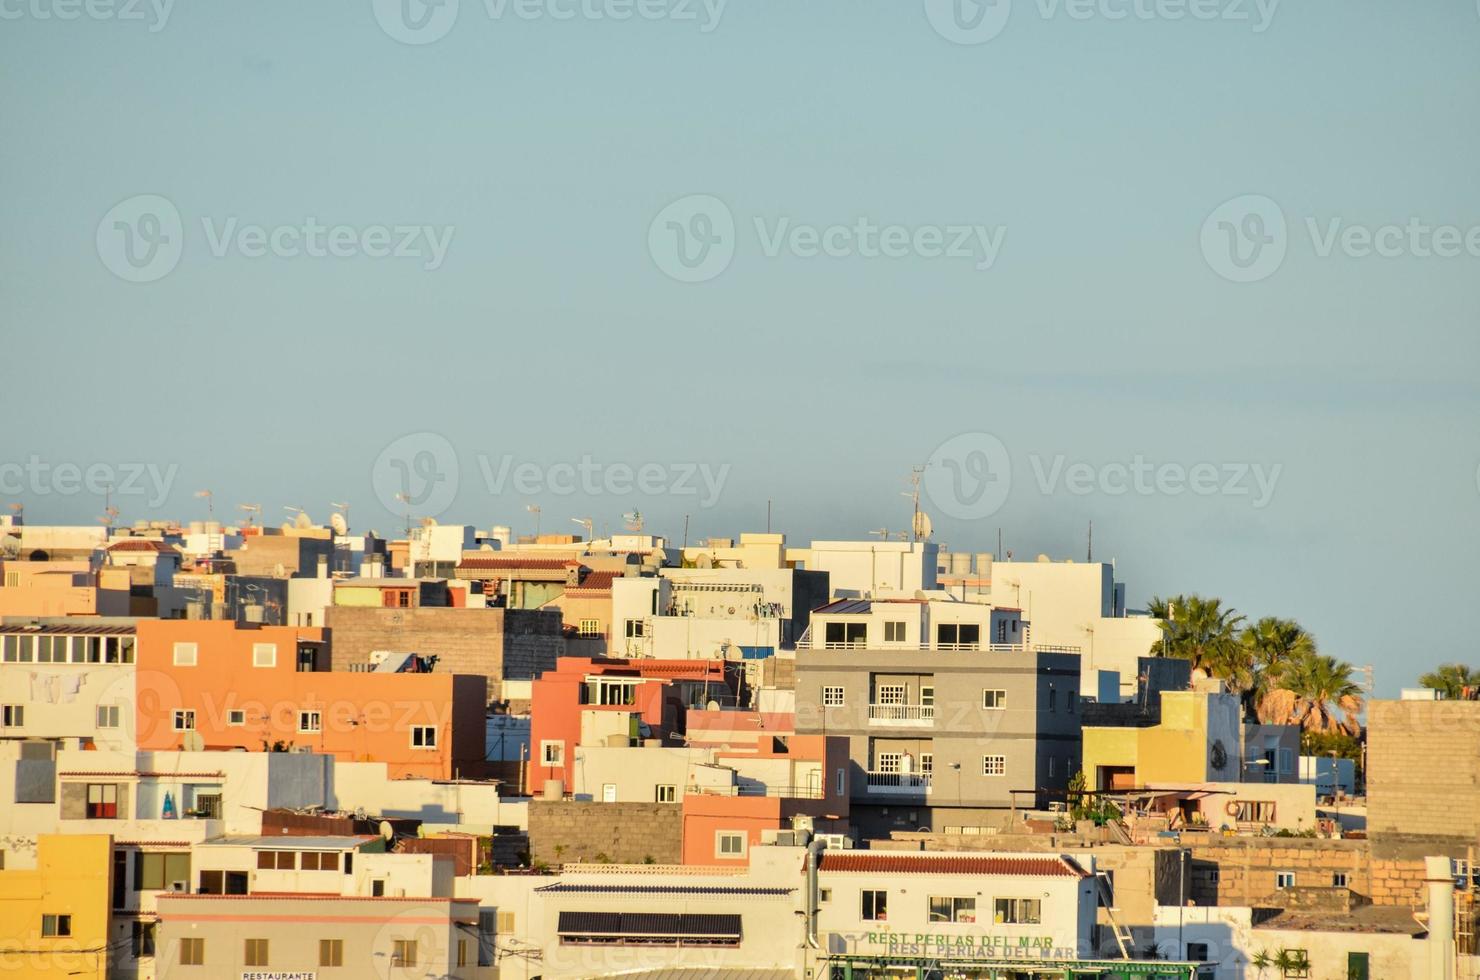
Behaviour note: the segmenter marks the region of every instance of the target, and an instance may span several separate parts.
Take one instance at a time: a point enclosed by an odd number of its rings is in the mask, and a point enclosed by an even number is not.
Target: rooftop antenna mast
[[[409,540],[411,527],[411,515],[410,508],[411,496],[404,492],[395,494],[395,499],[405,505],[405,535]]]
[[[105,503],[104,514],[98,518],[99,522],[106,528],[111,529],[115,520],[119,513],[119,509],[111,504],[111,495],[114,487],[110,483],[105,486]]]
[[[1087,563],[1093,563],[1093,523],[1091,519],[1088,524]]]
[[[338,510],[342,514],[345,528],[348,529],[349,525],[350,504],[347,502],[331,502],[331,506]]]
[[[690,515],[685,514],[684,521],[683,542],[682,549],[686,551],[689,529]]]
[[[261,504],[255,504],[247,503],[238,505],[239,509],[247,513],[247,526],[252,527],[255,519],[260,521],[262,510]]]
[[[628,531],[634,534],[640,534],[644,527],[644,519],[639,511],[635,510],[634,511],[623,514],[624,528]]]
[[[535,523],[535,537],[538,539],[540,532],[541,508],[538,504],[527,504],[526,511],[533,515]]]
[[[208,508],[208,516],[213,517],[213,492],[207,488],[196,492],[194,497],[206,499]]]
[[[594,519],[589,518],[571,518],[571,521],[581,526],[585,529],[588,543],[593,539],[594,531]]]

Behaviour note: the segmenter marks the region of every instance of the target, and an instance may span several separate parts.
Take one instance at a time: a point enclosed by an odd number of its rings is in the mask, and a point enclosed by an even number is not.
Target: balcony
[[[931,790],[931,775],[926,773],[877,772],[870,771],[866,773],[866,785],[869,795],[886,795],[917,796],[928,795]]]
[[[905,704],[891,703],[889,704],[870,704],[867,709],[870,723],[885,725],[932,725],[935,717],[935,704]]]

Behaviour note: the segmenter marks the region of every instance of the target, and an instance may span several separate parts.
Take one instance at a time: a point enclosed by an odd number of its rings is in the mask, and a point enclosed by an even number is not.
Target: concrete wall
[[[1423,904],[1424,870],[1422,859],[1403,860],[1375,859],[1369,841],[1301,838],[1231,838],[1187,833],[1182,836],[1192,853],[1192,897],[1198,904],[1241,905],[1284,907],[1290,900],[1276,887],[1277,872],[1294,872],[1296,888],[1332,887],[1335,874],[1346,874],[1349,891],[1380,906],[1413,906]]]
[[[608,862],[674,864],[682,863],[682,804],[577,802],[534,800],[529,802],[529,832],[532,861],[555,865],[574,862],[600,862],[602,855]]]
[[[1380,701],[1368,703],[1368,831],[1379,854],[1398,856],[1421,856],[1425,853],[1464,856],[1464,849],[1480,839],[1480,701]]]

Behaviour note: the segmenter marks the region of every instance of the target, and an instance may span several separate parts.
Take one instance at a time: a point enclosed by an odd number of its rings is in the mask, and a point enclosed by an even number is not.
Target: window
[[[876,703],[882,705],[902,705],[906,703],[906,686],[890,684],[878,686],[876,694]]]
[[[394,940],[391,962],[392,967],[414,967],[417,963],[417,943],[413,940]]]
[[[298,719],[298,733],[319,733],[321,729],[321,713],[317,711],[300,711]]]
[[[1076,713],[1077,701],[1077,693],[1073,690],[1068,690],[1066,697],[1066,704],[1068,713],[1072,714]]]
[[[1240,822],[1250,822],[1269,823],[1275,820],[1276,807],[1273,801],[1245,801],[1237,801],[1237,809],[1236,820]]]
[[[898,752],[880,752],[877,757],[877,771],[883,773],[897,773],[901,771],[902,753]]]
[[[241,709],[228,710],[228,716],[227,725],[233,727],[240,727],[245,725],[245,711]]]
[[[825,888],[818,888],[818,900],[819,904],[825,904],[831,902],[832,894],[831,889]]]
[[[1219,869],[1215,868],[1209,870],[1207,873],[1207,881],[1212,884],[1217,884],[1220,882],[1221,878]]]
[[[268,643],[256,643],[252,645],[253,668],[272,668],[276,666],[277,654],[276,644]]]
[[[845,768],[838,768],[836,771],[836,795],[840,796],[844,795],[846,791],[845,772]]]
[[[66,662],[65,638],[44,635],[36,638],[36,663]]]
[[[980,635],[981,629],[979,624],[939,624],[937,628],[937,645],[943,649],[977,649],[980,645]]]
[[[71,915],[61,915],[43,914],[42,919],[42,937],[68,937],[72,936]]]
[[[132,936],[131,951],[134,958],[153,957],[155,952],[157,933],[157,922],[151,922],[133,921],[132,926]]]
[[[247,895],[248,876],[246,872],[211,870],[202,870],[200,873],[198,893],[206,894]]]
[[[459,967],[465,967],[467,964],[467,941],[459,939],[457,946],[457,952],[456,965]]]
[[[118,728],[120,723],[120,710],[118,705],[98,705],[96,715],[96,724],[99,729],[109,729]]]
[[[735,858],[744,857],[746,852],[746,837],[743,832],[725,831],[716,832],[716,843],[715,856],[722,858]]]
[[[339,871],[339,854],[332,852],[314,852],[307,851],[299,853],[300,870],[312,870]]]
[[[412,726],[410,733],[410,746],[415,749],[435,749],[437,745],[437,730],[435,726]]]
[[[635,705],[636,699],[637,679],[627,679],[597,678],[589,681],[583,692],[583,703],[588,703],[612,706]]]
[[[268,870],[280,869],[285,870],[296,870],[296,852],[290,851],[258,851],[257,856],[257,869]]]
[[[1041,901],[1037,899],[1015,898],[996,898],[994,902],[994,921],[999,924],[1041,924]]]
[[[919,759],[919,771],[922,776],[933,776],[933,752],[921,752]]]
[[[496,910],[480,909],[478,923],[478,965],[484,967],[494,965],[494,945],[497,933],[496,924]]]
[[[579,634],[584,637],[589,637],[600,636],[601,632],[599,620],[586,618],[579,621]]]
[[[204,939],[197,937],[188,937],[180,939],[180,956],[179,961],[180,965],[204,965]]]
[[[546,766],[564,766],[564,741],[541,741],[541,752],[542,764]]]
[[[1370,954],[1366,952],[1348,952],[1347,980],[1369,980],[1370,972]]]
[[[319,965],[323,967],[337,967],[343,965],[343,941],[339,939],[321,939],[319,943]]]
[[[1190,961],[1206,962],[1209,958],[1209,943],[1189,942],[1186,947],[1186,959]]]
[[[664,784],[656,786],[656,792],[655,801],[659,803],[671,803],[676,802],[676,786],[669,784]]]
[[[264,938],[250,938],[245,940],[244,959],[244,965],[251,967],[260,967],[269,965],[269,941]]]
[[[195,731],[195,714],[194,710],[188,709],[176,709],[173,713],[173,727],[175,731]]]
[[[118,818],[117,801],[117,792],[118,788],[116,784],[88,784],[87,789],[87,806],[86,813],[88,819],[114,819]]]
[[[0,727],[11,728],[24,727],[24,705],[4,705],[0,710]]]
[[[135,637],[106,637],[104,644],[104,663],[134,664],[134,657]]]
[[[904,621],[886,621],[884,624],[884,638],[886,642],[900,643],[905,642],[905,629],[906,625]]]
[[[1277,770],[1279,774],[1290,774],[1294,772],[1294,754],[1292,750],[1287,748],[1280,748],[1278,751],[1278,763]]]
[[[1282,890],[1294,888],[1296,879],[1294,871],[1282,871],[1276,873],[1276,888]]]
[[[1055,764],[1056,760],[1054,756],[1051,755],[1047,757],[1047,776],[1051,779],[1055,777]]]
[[[1343,888],[1348,887],[1349,879],[1347,873],[1341,873],[1340,872],[1332,874],[1332,887],[1337,888]]]
[[[1005,776],[1005,756],[999,755],[988,755],[983,757],[983,776]]]
[[[845,689],[841,686],[824,686],[822,692],[822,699],[824,707],[843,707],[845,704]]]
[[[922,686],[920,689],[920,704],[923,706],[929,706],[933,707],[935,703],[935,688],[932,686]]]
[[[645,637],[645,621],[638,619],[628,619],[625,623],[625,634],[627,638],[641,638]]]
[[[138,891],[163,891],[173,889],[177,883],[183,883],[186,890],[191,879],[191,855],[187,852],[168,853],[164,852],[139,853],[135,859],[134,887]]]
[[[850,648],[863,647],[866,643],[867,624],[859,622],[844,622],[837,621],[825,623],[825,648]]]
[[[175,642],[173,646],[173,665],[178,666],[196,666],[198,661],[198,647],[196,643],[190,642]]]
[[[1049,686],[1047,693],[1047,705],[1049,713],[1056,712],[1057,708],[1057,690]]]
[[[1308,952],[1305,948],[1299,949],[1285,949],[1281,951],[1282,955],[1279,961],[1284,964],[1282,968],[1282,975],[1287,978],[1307,978],[1310,974],[1310,966]]]
[[[1004,619],[996,621],[996,642],[1000,644],[1005,644],[1007,639],[1007,621]]]
[[[1005,690],[997,689],[988,689],[983,691],[983,708],[987,710],[1004,710],[1006,705],[1006,694]]]
[[[862,919],[868,921],[887,921],[887,892],[883,890],[862,890],[861,895],[861,907],[860,914]]]
[[[974,897],[929,897],[928,902],[928,922],[941,922],[976,923],[976,901]]]
[[[371,897],[383,897],[385,894],[385,889],[386,883],[385,879],[376,878],[371,881]]]

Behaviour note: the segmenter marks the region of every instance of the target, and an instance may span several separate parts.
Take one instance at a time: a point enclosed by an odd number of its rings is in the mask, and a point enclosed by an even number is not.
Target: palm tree
[[[1480,686],[1480,671],[1460,663],[1443,664],[1436,670],[1422,675],[1418,681],[1423,687],[1442,692],[1446,699],[1462,699],[1466,688],[1474,689]]]
[[[1219,599],[1192,595],[1174,597],[1166,601],[1154,596],[1149,603],[1150,614],[1160,619],[1161,638],[1151,647],[1153,655],[1169,656],[1189,660],[1194,671],[1226,681],[1233,690],[1244,690],[1253,683],[1252,660],[1239,643],[1238,630],[1244,619],[1231,608],[1225,609]]]
[[[1360,724],[1357,717],[1364,705],[1360,687],[1351,680],[1352,666],[1329,656],[1307,654],[1285,664],[1271,679],[1270,688],[1259,705],[1259,718],[1273,724],[1294,724],[1309,732],[1360,735]]]
[[[1284,665],[1317,653],[1316,639],[1295,621],[1276,617],[1263,617],[1240,633],[1240,642],[1252,660],[1253,683],[1244,691],[1245,715],[1251,718],[1257,717],[1258,707],[1272,688],[1272,682]]]

